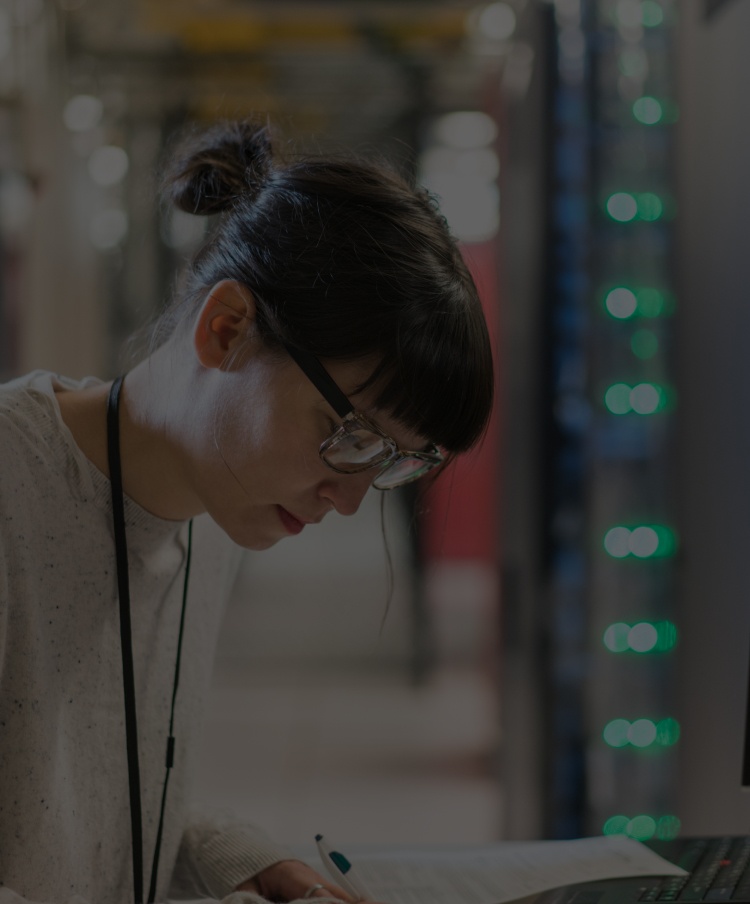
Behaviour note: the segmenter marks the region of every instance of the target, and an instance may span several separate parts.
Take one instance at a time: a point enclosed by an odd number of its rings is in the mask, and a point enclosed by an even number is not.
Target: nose
[[[344,515],[352,515],[356,513],[372,483],[373,471],[370,470],[354,474],[335,474],[325,479],[319,490],[321,497],[330,502],[338,513]]]

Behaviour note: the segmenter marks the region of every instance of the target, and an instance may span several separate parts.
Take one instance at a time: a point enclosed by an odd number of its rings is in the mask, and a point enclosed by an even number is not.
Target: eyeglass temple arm
[[[283,342],[284,347],[288,353],[342,419],[351,413],[354,409],[348,398],[336,384],[320,362],[315,356]]]

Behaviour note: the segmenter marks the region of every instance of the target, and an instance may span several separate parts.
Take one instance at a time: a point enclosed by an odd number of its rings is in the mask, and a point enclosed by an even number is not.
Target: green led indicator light
[[[627,835],[638,840],[647,840],[651,838],[655,835],[657,827],[656,821],[652,816],[646,815],[639,815],[630,820],[626,830]]]
[[[610,217],[617,222],[627,223],[637,219],[649,222],[655,221],[661,218],[664,212],[664,204],[661,198],[656,194],[649,192],[634,194],[626,192],[617,192],[608,197],[606,204],[606,210]]]
[[[635,385],[630,393],[630,403],[633,411],[638,414],[645,415],[649,415],[654,413],[662,406],[662,390],[658,385],[646,382]]]
[[[630,729],[630,721],[623,719],[616,719],[609,722],[603,729],[603,738],[606,744],[611,747],[618,748],[627,746],[629,742],[628,733]]]
[[[617,525],[606,532],[603,543],[606,552],[612,557],[621,559],[630,556],[642,559],[667,557],[673,555],[676,549],[677,541],[675,534],[670,528],[662,525],[640,525],[633,528]]]
[[[610,386],[604,394],[604,405],[612,414],[619,415],[627,414],[632,412],[644,416],[653,414],[661,410],[665,406],[667,398],[664,388],[657,384],[644,382],[633,386],[623,383],[617,383]]]
[[[677,544],[676,534],[668,527],[661,525],[654,525],[649,528],[656,533],[658,538],[658,542],[655,555],[664,556],[670,556],[674,554]]]
[[[659,123],[664,118],[664,111],[661,103],[656,98],[649,96],[643,96],[635,101],[632,108],[633,116],[641,123],[647,125],[654,125]]]
[[[647,814],[636,816],[632,818],[619,814],[607,819],[602,829],[604,835],[613,835],[622,834],[640,840],[647,840],[654,837],[664,840],[670,840],[675,838],[679,835],[681,824],[679,818],[673,815],[663,815],[655,817]]]
[[[618,192],[610,196],[606,203],[606,209],[611,218],[618,222],[629,222],[636,219],[639,211],[637,199],[631,194],[624,192]]]
[[[640,289],[636,290],[637,306],[638,313],[642,316],[648,318],[655,318],[660,316],[665,310],[665,298],[664,293],[655,288],[645,287]]]
[[[604,547],[607,553],[614,558],[625,558],[631,554],[629,543],[631,530],[623,526],[617,526],[610,529],[606,534],[604,538]]]
[[[657,531],[654,527],[646,525],[642,525],[631,530],[629,541],[629,550],[635,557],[644,559],[653,557],[657,552],[659,548],[659,535]]]
[[[673,301],[661,290],[654,287],[647,287],[633,288],[619,284],[608,290],[604,296],[604,305],[607,313],[615,319],[626,320],[636,316],[652,319],[670,313],[674,306]]]
[[[670,621],[663,621],[656,623],[658,637],[657,644],[653,651],[664,652],[671,650],[677,645],[678,635],[677,629],[674,623]]]
[[[659,721],[656,726],[657,732],[656,743],[662,746],[672,746],[678,742],[680,735],[680,725],[674,718],[666,718]]]
[[[636,312],[638,308],[638,299],[635,293],[630,289],[621,285],[610,290],[607,294],[605,300],[605,306],[609,314],[613,317],[617,319],[623,320],[631,318]]]
[[[664,620],[655,622],[641,621],[631,625],[624,622],[617,622],[610,625],[605,629],[602,639],[604,646],[611,652],[616,653],[633,652],[641,654],[666,652],[673,649],[677,642],[677,629],[673,622]]]
[[[658,632],[656,626],[649,622],[641,622],[634,625],[628,632],[628,647],[635,652],[644,653],[652,651],[656,646],[658,642]]]
[[[606,724],[602,732],[603,741],[609,746],[615,748],[622,748],[629,745],[638,749],[644,749],[652,747],[668,747],[676,744],[680,736],[680,727],[678,722],[671,717],[656,721],[646,718],[642,718],[631,721],[620,718],[612,720]]]
[[[629,639],[630,625],[622,622],[618,622],[608,626],[603,635],[603,642],[606,648],[614,653],[621,653],[630,650]]]
[[[605,392],[604,401],[606,408],[612,413],[618,415],[629,413],[632,409],[630,398],[631,389],[630,385],[623,383],[617,383],[610,386]]]
[[[662,200],[655,193],[642,193],[636,196],[638,217],[642,220],[652,222],[660,219],[664,211],[664,206]]]
[[[681,821],[677,816],[671,815],[663,815],[657,821],[657,825],[656,836],[661,840],[671,840],[677,838],[680,832],[681,826]]]
[[[664,12],[660,4],[654,0],[644,0],[641,4],[641,16],[642,24],[648,28],[654,28],[663,24],[664,18]]]
[[[615,815],[606,820],[603,826],[603,834],[607,835],[626,834],[626,830],[630,820],[627,816],[621,815]]]
[[[641,748],[645,748],[653,745],[657,739],[657,732],[656,723],[646,718],[633,721],[627,733],[627,739],[634,747]]]

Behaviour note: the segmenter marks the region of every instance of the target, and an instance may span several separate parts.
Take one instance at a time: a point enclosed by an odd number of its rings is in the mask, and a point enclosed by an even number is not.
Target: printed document
[[[487,846],[466,848],[351,849],[343,848],[375,900],[392,904],[502,904],[560,886],[595,880],[636,876],[685,875],[684,871],[633,839],[617,835],[561,841],[503,842]],[[323,871],[313,857],[305,857],[315,869]]]

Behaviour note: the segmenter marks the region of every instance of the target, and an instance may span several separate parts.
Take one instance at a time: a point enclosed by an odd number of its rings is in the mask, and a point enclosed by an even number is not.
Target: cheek
[[[253,414],[235,404],[226,402],[214,411],[204,442],[204,446],[211,471],[228,493],[240,487],[248,493],[248,477],[261,455],[263,439],[267,432],[264,414],[256,410]]]
[[[226,492],[231,493],[239,484],[251,501],[263,501],[279,495],[280,488],[302,489],[316,479],[317,470],[321,464],[314,436],[303,440],[291,417],[275,415],[271,405],[248,405],[246,400],[243,407],[226,407],[218,412],[212,427],[211,443],[213,460],[227,480],[221,480]]]
[[[271,410],[267,403],[255,401],[245,392],[236,391],[217,408],[212,427],[214,446],[242,455],[244,450],[249,454],[255,454],[267,444],[273,433]],[[265,393],[253,393],[254,398],[264,399]]]
[[[328,472],[319,456],[320,442],[316,436],[309,436],[303,440],[299,436],[295,436],[289,443],[288,449],[289,453],[289,460],[294,462],[294,467],[300,475],[315,481]]]

